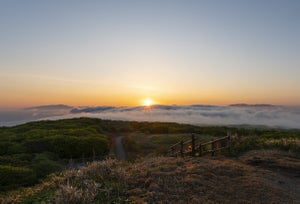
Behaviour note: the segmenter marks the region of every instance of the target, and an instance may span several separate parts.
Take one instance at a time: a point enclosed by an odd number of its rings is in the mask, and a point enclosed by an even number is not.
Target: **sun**
[[[146,98],[143,102],[143,105],[147,107],[150,107],[153,103],[153,102],[150,98]]]

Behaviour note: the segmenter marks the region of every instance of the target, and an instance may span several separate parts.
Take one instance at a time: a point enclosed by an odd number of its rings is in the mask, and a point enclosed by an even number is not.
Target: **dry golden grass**
[[[85,167],[83,167],[77,170],[69,170],[57,175],[52,175],[48,182],[43,182],[43,183],[30,188],[26,188],[23,190],[16,192],[12,192],[7,195],[0,198],[0,203],[20,203],[25,202],[30,203],[40,201],[42,196],[42,201],[46,201],[46,203],[91,203],[95,201],[102,203],[109,203],[112,201],[118,202],[121,200],[127,200],[123,197],[124,195],[125,186],[127,183],[127,173],[125,172],[121,162],[112,159],[108,159],[100,162],[94,162]],[[52,193],[47,193],[52,190]]]
[[[299,191],[291,189],[300,189],[299,182],[299,177],[292,178],[293,175],[288,175],[282,174],[287,168],[283,168],[282,172],[276,172],[272,167],[257,166],[248,161],[255,156],[262,155],[262,152],[249,152],[249,154],[233,160],[223,157],[180,158],[158,157],[149,158],[139,162],[131,163],[122,162],[110,159],[100,162],[95,162],[78,170],[67,171],[59,176],[55,176],[49,181],[48,186],[41,184],[35,187],[31,188],[32,194],[19,194],[14,196],[9,196],[2,198],[1,203],[17,203],[25,200],[34,202],[43,200],[47,203],[300,203]],[[282,166],[287,165],[298,169],[299,161],[291,155],[287,155],[278,151],[275,158],[271,152],[265,153],[261,157],[264,159],[271,157]],[[52,194],[44,199],[43,192],[47,191],[52,189]],[[292,161],[286,161],[288,157]]]
[[[139,163],[131,167],[133,172],[130,181],[132,189],[129,190],[129,195],[132,200],[137,203],[141,203],[145,202],[152,203],[291,203],[297,200],[296,195],[292,195],[289,191],[278,183],[276,183],[277,179],[277,175],[270,171],[253,167],[240,162],[224,158],[195,158],[170,160],[170,158],[165,158],[161,157]]]

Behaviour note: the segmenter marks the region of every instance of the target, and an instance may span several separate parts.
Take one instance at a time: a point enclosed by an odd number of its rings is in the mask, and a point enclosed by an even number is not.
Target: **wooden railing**
[[[170,156],[176,157],[181,156],[181,157],[188,156],[202,156],[207,153],[211,153],[212,156],[214,156],[216,152],[221,150],[223,149],[230,148],[231,144],[231,135],[228,134],[228,136],[222,137],[208,142],[202,143],[196,143],[196,139],[194,134],[191,134],[191,139],[186,141],[182,140],[175,144],[170,147],[167,155]]]

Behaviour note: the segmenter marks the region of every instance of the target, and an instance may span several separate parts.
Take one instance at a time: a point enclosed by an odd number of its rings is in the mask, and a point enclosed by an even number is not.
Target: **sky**
[[[234,0],[134,0],[89,0],[85,1],[79,0],[0,0],[0,108],[4,109],[51,104],[66,104],[74,106],[129,106],[142,105],[146,97],[158,104],[206,104],[225,105],[235,103],[289,105],[300,106],[300,1],[296,0]]]

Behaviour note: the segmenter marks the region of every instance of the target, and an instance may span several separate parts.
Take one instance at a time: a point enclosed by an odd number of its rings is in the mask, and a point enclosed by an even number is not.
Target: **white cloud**
[[[148,121],[174,122],[201,125],[256,125],[275,126],[289,128],[300,128],[300,107],[269,106],[263,105],[216,106],[199,105],[183,106],[168,106],[154,106],[150,109],[142,107],[113,107],[109,106],[85,107],[74,108],[61,106],[55,107],[28,109],[12,113],[13,117],[8,113],[0,116],[0,125],[13,125],[35,120],[48,119],[55,119],[79,117],[89,117],[106,119],[121,120]]]

